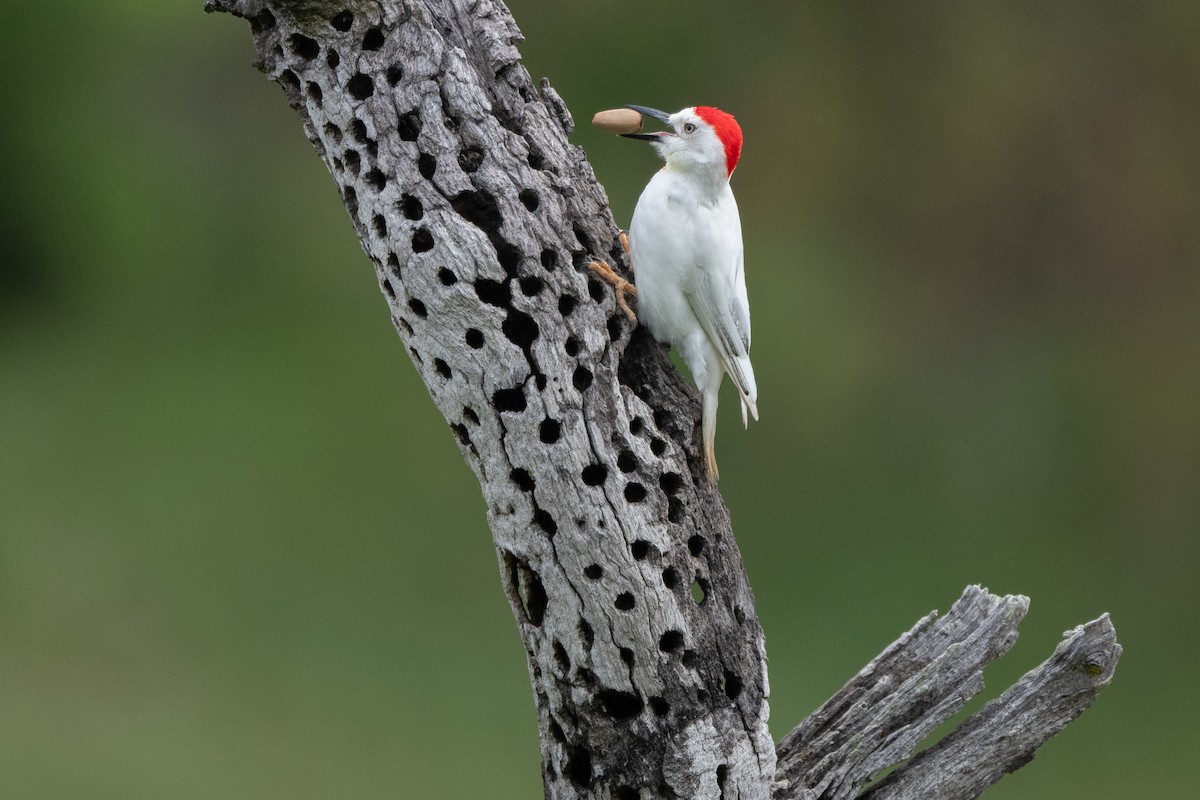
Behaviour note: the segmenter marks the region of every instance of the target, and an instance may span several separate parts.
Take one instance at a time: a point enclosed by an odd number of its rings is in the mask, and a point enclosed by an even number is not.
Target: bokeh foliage
[[[591,112],[631,101],[670,109],[703,101],[737,113],[748,139],[735,184],[743,214],[763,421],[741,433],[728,395],[718,435],[723,484],[769,640],[774,731],[780,736],[922,613],[949,605],[967,582],[1034,598],[1015,651],[988,672],[990,696],[1050,652],[1063,628],[1111,610],[1126,652],[1112,687],[1033,764],[995,787],[989,798],[1189,798],[1200,778],[1194,665],[1200,634],[1200,5],[1191,2],[1010,4],[513,2],[531,73],[550,76],[577,116],[577,132],[623,223],[655,163],[648,147],[589,130]],[[39,4],[16,0],[0,29],[5,169],[0,241],[0,796],[37,798],[286,797],[526,798],[540,796],[536,728],[519,640],[501,593],[477,487],[406,358],[334,190],[279,91],[255,73],[246,25],[189,3]]]

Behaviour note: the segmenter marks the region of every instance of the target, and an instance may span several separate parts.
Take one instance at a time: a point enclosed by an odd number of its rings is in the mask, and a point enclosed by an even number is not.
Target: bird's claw
[[[636,321],[636,316],[626,300],[626,295],[636,297],[637,293],[636,286],[616,273],[605,261],[592,261],[587,264],[589,269],[614,287],[616,302],[618,307],[630,321]]]
[[[626,296],[637,297],[637,289],[635,285],[615,272],[609,264],[603,261],[591,261],[586,265],[589,269],[614,287],[614,292],[617,306],[631,322],[636,322],[636,316],[626,300]],[[622,230],[618,236],[628,259],[630,252],[628,235]]]

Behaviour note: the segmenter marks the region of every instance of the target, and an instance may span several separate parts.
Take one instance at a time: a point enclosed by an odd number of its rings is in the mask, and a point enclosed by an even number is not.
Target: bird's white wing
[[[724,369],[730,376],[742,396],[744,417],[746,405],[757,419],[756,397],[757,393],[755,378],[749,357],[750,336],[749,313],[743,281],[737,280],[740,276],[740,268],[737,275],[703,268],[699,271],[699,280],[685,293],[688,303],[718,355]]]
[[[737,253],[736,266],[733,283],[733,291],[732,312],[740,330],[744,335],[744,343],[747,353],[741,361],[745,367],[748,390],[742,397],[741,412],[743,428],[747,428],[747,412],[752,411],[755,420],[759,419],[756,405],[757,393],[753,371],[748,354],[751,342],[751,330],[748,300],[744,276],[743,254],[740,248]]]
[[[751,336],[749,309],[744,277],[744,260],[741,241],[740,221],[735,198],[727,189],[725,196],[712,207],[710,216],[699,223],[693,232],[697,246],[692,255],[695,261],[694,280],[683,289],[687,301],[717,353],[727,374],[731,377],[742,396],[744,417],[747,405],[757,420],[756,398],[757,390],[749,355]]]
[[[692,291],[685,292],[689,305],[720,356],[723,365],[743,394],[750,395],[750,380],[739,362],[748,359],[749,341],[749,330],[734,298],[724,289],[714,289],[712,279],[706,275]]]
[[[737,254],[735,275],[733,281],[734,299],[732,304],[734,314],[740,330],[744,332],[744,340],[747,354],[751,343],[751,328],[748,299],[744,275],[743,254],[740,250]]]

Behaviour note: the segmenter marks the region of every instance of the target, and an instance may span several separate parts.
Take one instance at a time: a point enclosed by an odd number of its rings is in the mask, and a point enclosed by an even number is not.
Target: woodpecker
[[[747,426],[747,412],[758,420],[756,383],[749,356],[751,328],[744,274],[741,229],[737,205],[729,183],[742,151],[742,130],[732,115],[711,106],[693,106],[672,114],[632,104],[628,108],[664,123],[669,130],[647,133],[631,132],[620,135],[650,142],[665,164],[647,184],[635,206],[628,237],[640,319],[658,341],[673,345],[680,352],[702,397],[702,434],[707,475],[714,483],[718,477],[714,445],[719,389],[727,373],[740,394],[743,426]],[[625,282],[608,269],[623,307]]]

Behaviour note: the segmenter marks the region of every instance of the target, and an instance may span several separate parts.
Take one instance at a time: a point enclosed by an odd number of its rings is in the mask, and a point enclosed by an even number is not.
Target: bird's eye
[[[696,124],[688,122],[684,125],[683,129],[685,133],[693,133],[696,129]]]

